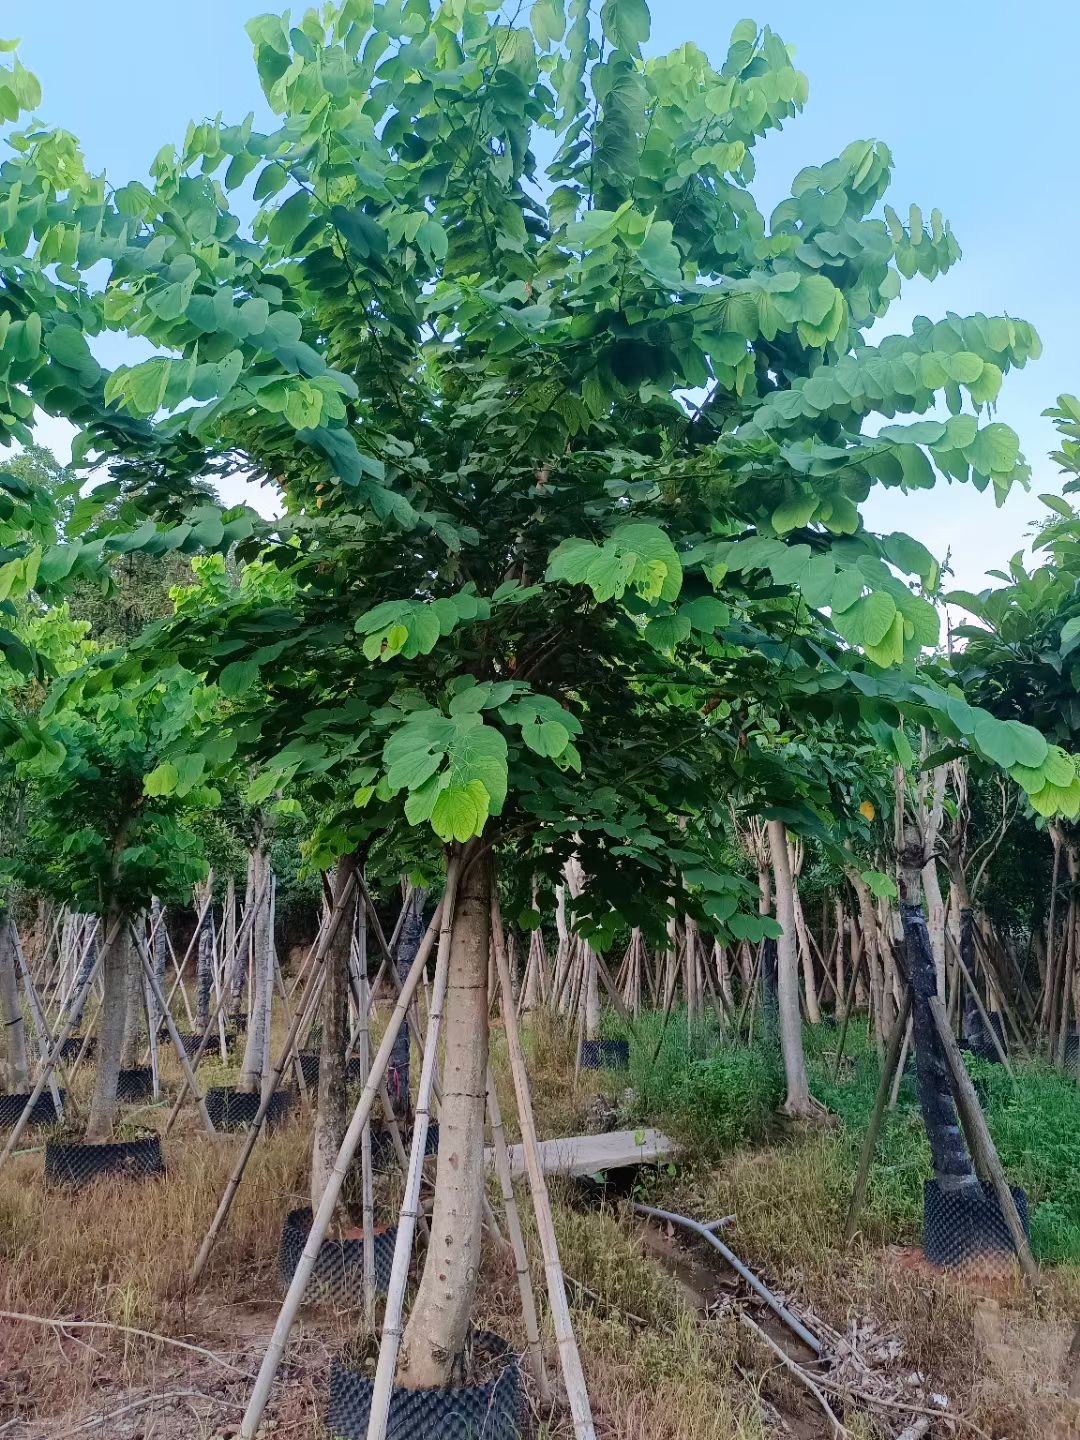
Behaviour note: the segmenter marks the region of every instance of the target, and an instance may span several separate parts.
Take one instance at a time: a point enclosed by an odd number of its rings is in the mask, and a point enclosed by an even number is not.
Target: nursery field
[[[993,296],[1022,279],[1061,342],[1059,223],[1038,266],[979,262],[958,282],[961,247],[942,211],[899,199],[889,144],[850,136],[856,35],[829,123],[845,133],[777,185],[777,165],[831,130],[802,127],[811,92],[792,45],[767,24],[741,19],[715,55],[715,13],[666,53],[646,0],[329,0],[315,9],[249,19],[250,66],[222,44],[223,108],[155,134],[177,93],[198,112],[214,68],[189,74],[181,37],[113,24],[115,76],[95,77],[87,150],[66,121],[85,105],[87,81],[43,95],[30,40],[0,46],[0,1440],[964,1440],[1080,1440],[1080,434],[1069,375],[1016,379],[1044,353],[1036,327]],[[899,137],[928,181],[968,121],[939,99],[910,106]],[[1002,244],[971,174],[956,168],[980,245]],[[128,81],[148,86],[129,127],[96,128]],[[74,18],[41,59],[62,75],[81,32]],[[1013,95],[1010,144],[1045,147]],[[143,136],[159,147],[136,174],[124,158]],[[951,308],[984,281],[990,313]],[[1009,85],[1034,82],[1009,38]],[[986,134],[1001,174],[1030,174]]]

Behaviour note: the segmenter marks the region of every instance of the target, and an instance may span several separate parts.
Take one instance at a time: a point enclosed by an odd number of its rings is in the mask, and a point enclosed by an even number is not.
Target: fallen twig
[[[220,1406],[242,1411],[244,1406],[238,1402],[207,1394],[201,1391],[190,1390],[164,1392],[159,1394],[151,1394],[127,1405],[96,1415],[72,1428],[59,1433],[53,1440],[67,1440],[71,1437],[85,1432],[99,1425],[110,1422],[123,1415],[155,1404],[180,1399],[198,1398]]]
[[[833,1434],[843,1440],[851,1440],[851,1434],[837,1417],[819,1387],[803,1368],[788,1356],[784,1350],[743,1310],[739,1310],[739,1320],[775,1353],[784,1368],[788,1370],[812,1395],[823,1411],[833,1428]]]
[[[68,1319],[40,1316],[17,1312],[0,1311],[0,1319],[40,1325],[62,1331],[78,1329],[102,1329],[133,1335],[143,1339],[182,1349],[202,1356],[246,1379],[256,1378],[249,1372],[241,1369],[208,1349],[157,1333],[111,1322]]]

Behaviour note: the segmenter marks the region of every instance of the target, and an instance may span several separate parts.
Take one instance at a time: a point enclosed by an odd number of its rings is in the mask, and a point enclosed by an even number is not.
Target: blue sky
[[[1015,493],[1003,509],[965,485],[905,496],[879,492],[865,507],[874,528],[909,530],[941,557],[951,548],[957,584],[981,589],[985,569],[1005,563],[1040,510],[1037,492],[1060,488],[1055,468],[1045,459],[1054,431],[1039,413],[1063,390],[1080,391],[1080,355],[1074,342],[1080,320],[1080,286],[1071,280],[1080,206],[1075,185],[1075,69],[1080,48],[1080,7],[1067,0],[909,0],[903,8],[854,0],[765,0],[755,8],[730,8],[713,0],[652,0],[654,51],[692,40],[719,61],[734,23],[745,14],[771,27],[796,48],[796,61],[810,79],[806,111],[759,147],[755,195],[768,213],[802,165],[827,161],[854,138],[881,138],[892,148],[896,164],[891,200],[902,213],[911,201],[944,210],[965,253],[961,264],[933,284],[909,281],[880,332],[907,330],[914,314],[938,316],[948,310],[1019,315],[1035,324],[1045,344],[1042,360],[1006,378],[997,416],[1015,427],[1035,474],[1031,493]],[[182,140],[187,122],[222,112],[231,121],[254,109],[259,124],[266,116],[242,23],[260,8],[257,0],[98,0],[5,0],[0,34],[22,37],[21,59],[43,81],[42,117],[78,134],[92,164],[118,182],[144,173],[162,143]],[[41,435],[63,452],[64,435],[52,427]]]

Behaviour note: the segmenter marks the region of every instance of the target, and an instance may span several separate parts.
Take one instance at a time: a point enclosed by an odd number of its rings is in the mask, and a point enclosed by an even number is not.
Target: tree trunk
[[[468,1334],[480,1259],[484,1170],[483,1138],[488,1050],[488,1002],[487,987],[492,879],[490,851],[482,851],[464,871],[454,914],[444,1023],[445,1044],[437,1174],[428,1248],[423,1273],[404,1337],[400,1382],[410,1388],[445,1386],[459,1372]]]
[[[95,1086],[85,1136],[88,1142],[106,1141],[111,1137],[116,1105],[117,1082],[121,1065],[127,1024],[130,974],[133,968],[133,949],[126,912],[115,902],[106,918],[106,936],[113,936],[102,958],[104,993],[99,1031]]]
[[[261,834],[252,855],[251,877],[253,898],[261,896],[252,926],[253,968],[253,989],[243,1062],[236,1089],[245,1093],[259,1093],[261,1088],[273,983],[273,954],[270,915],[271,911],[268,854]]]
[[[196,1015],[196,1026],[201,1035],[209,1024],[211,992],[213,980],[214,946],[213,906],[210,902],[209,886],[204,890],[202,886],[196,888],[196,903],[200,910],[205,909],[199,933],[197,958]]]
[[[25,1029],[20,1002],[16,968],[16,939],[13,921],[9,912],[3,910],[0,914],[0,1024],[3,1028],[3,1042],[0,1046],[0,1080],[6,1090],[16,1093],[26,1090],[28,1081],[28,1072]]]
[[[904,931],[909,983],[912,991],[912,1017],[919,1102],[932,1155],[935,1176],[942,1190],[956,1190],[978,1183],[959,1125],[948,1067],[931,1011],[931,1001],[937,994],[937,971],[926,920],[919,902],[919,873],[925,876],[921,836],[913,832],[906,836],[898,867],[901,919]]]
[[[946,983],[945,908],[942,897],[936,860],[932,856],[923,867],[922,876],[927,905],[927,924],[934,964],[938,994],[945,1002],[947,991]]]
[[[776,917],[783,932],[777,943],[778,997],[781,1046],[787,1085],[787,1096],[783,1111],[792,1116],[810,1116],[819,1112],[810,1094],[803,1049],[799,994],[799,964],[796,941],[794,895],[785,828],[781,820],[769,820],[768,831],[776,904]]]
[[[349,965],[356,907],[355,892],[353,900],[345,905],[324,960],[325,978],[321,1001],[322,1032],[317,1102],[315,1115],[310,1189],[312,1213],[317,1213],[347,1127],[346,1098],[346,1053],[348,1033]],[[332,906],[336,908],[356,869],[355,855],[345,855],[337,863],[334,880]]]

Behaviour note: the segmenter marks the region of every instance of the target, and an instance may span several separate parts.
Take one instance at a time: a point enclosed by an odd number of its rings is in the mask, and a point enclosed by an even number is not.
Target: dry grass
[[[223,1189],[240,1139],[202,1137],[190,1106],[167,1147],[168,1176],[158,1183],[104,1183],[81,1195],[42,1187],[40,1153],[25,1153],[0,1172],[0,1310],[88,1318],[150,1330],[208,1347],[248,1373],[257,1367],[277,1310],[276,1254],[283,1213],[306,1198],[309,1129],[302,1112],[258,1147],[198,1296],[186,1293],[187,1272]],[[877,1232],[847,1252],[837,1245],[851,1184],[849,1162],[833,1134],[810,1131],[764,1151],[736,1153],[718,1168],[653,1177],[643,1197],[698,1217],[738,1214],[725,1238],[764,1278],[838,1330],[870,1320],[900,1340],[899,1369],[920,1371],[993,1440],[1049,1440],[1059,1407],[1050,1387],[1064,1320],[1080,1311],[1080,1270],[1054,1271],[1037,1302],[1020,1292],[1003,1296],[995,1319],[961,1286],[891,1262]],[[763,1440],[778,1433],[779,1416],[799,1440],[829,1434],[821,1413],[728,1313],[698,1314],[675,1275],[643,1251],[638,1225],[612,1210],[584,1210],[574,1192],[553,1187],[556,1228],[601,1440]],[[56,1332],[0,1319],[0,1422],[37,1415],[38,1423],[12,1433],[40,1440],[152,1391],[159,1396],[160,1426],[145,1425],[145,1410],[86,1432],[103,1440],[215,1437],[247,1397],[251,1381],[160,1344],[117,1332]],[[289,1350],[289,1383],[275,1405],[278,1433],[292,1440],[316,1440],[329,1356],[363,1337],[359,1315],[307,1314]],[[539,1131],[546,1137],[581,1130],[598,1085],[617,1103],[620,1082],[590,1075],[573,1084],[573,1038],[558,1021],[535,1022],[527,1040]],[[503,1254],[488,1246],[475,1319],[524,1347],[514,1273]],[[493,1026],[493,1062],[508,1132],[516,1139],[515,1107],[500,1026]],[[904,1416],[886,1425],[851,1410],[844,1418],[853,1440],[887,1440],[903,1429]],[[540,1440],[570,1440],[567,1416],[536,1412]],[[163,1051],[163,1078],[170,1097],[180,1079],[179,1065]],[[530,1236],[536,1286],[544,1289],[535,1236]],[[168,1102],[137,1117],[161,1125]],[[1025,1355],[1022,1366],[1004,1364],[1005,1353]],[[229,1076],[200,1069],[200,1083]],[[550,1364],[556,1353],[550,1329],[545,1337]]]

